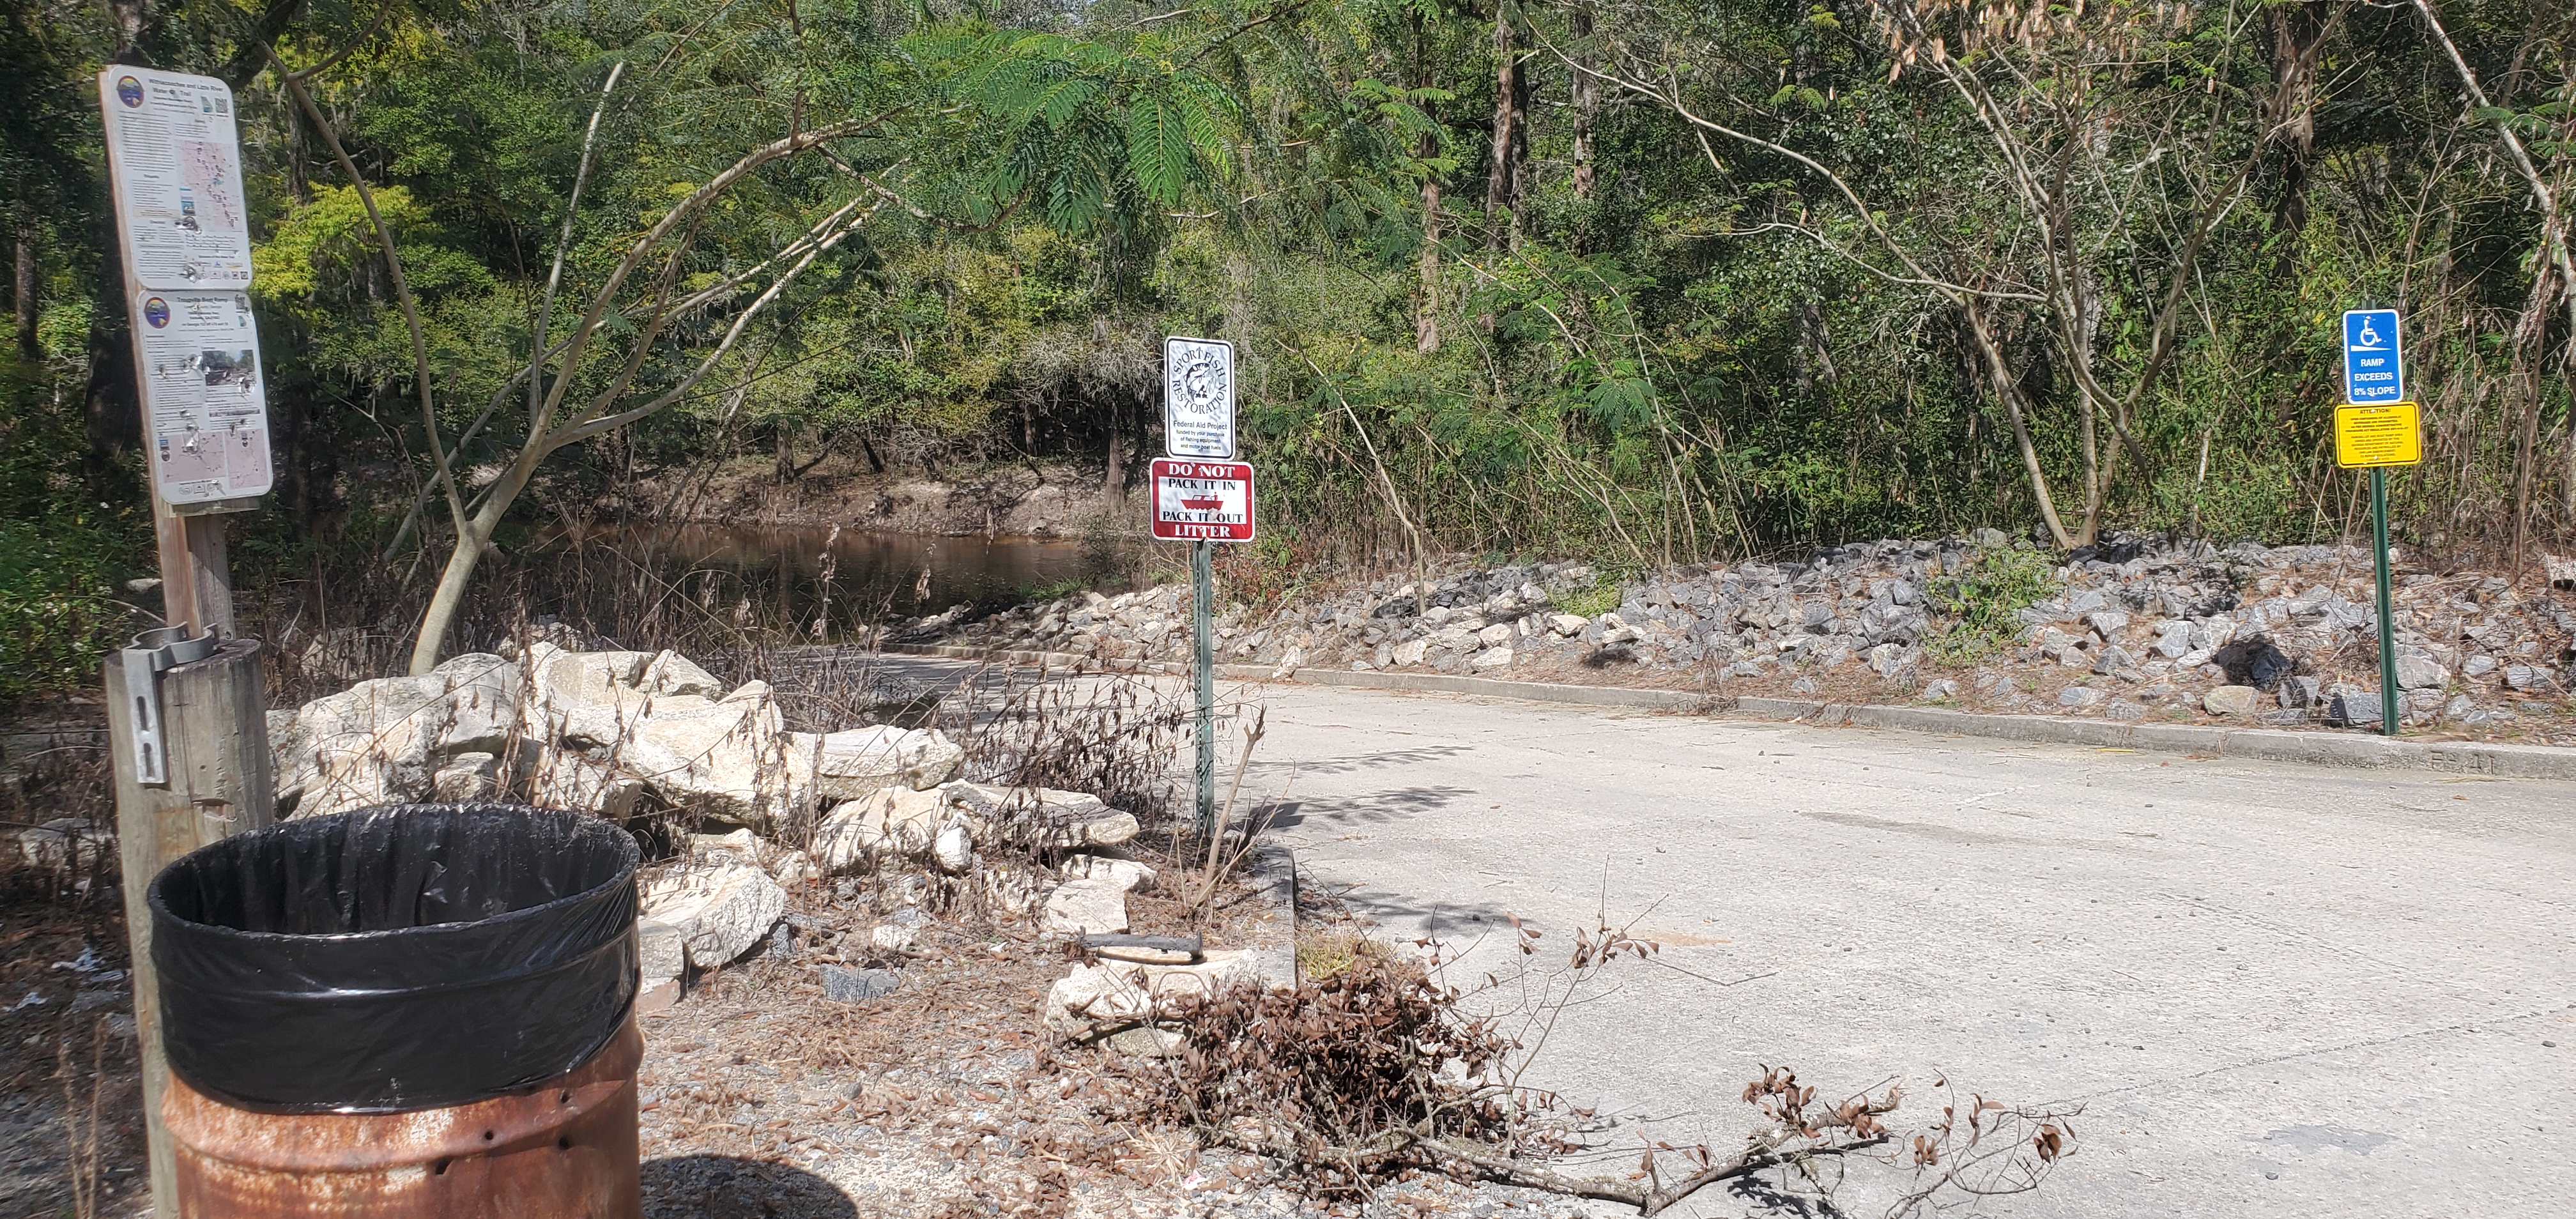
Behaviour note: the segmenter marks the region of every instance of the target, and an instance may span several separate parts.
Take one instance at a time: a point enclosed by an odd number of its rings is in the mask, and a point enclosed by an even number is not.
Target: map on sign
[[[259,343],[248,295],[235,291],[147,291],[139,292],[135,306],[144,412],[150,429],[149,456],[153,478],[164,501],[179,505],[266,495],[273,479]]]
[[[251,282],[251,249],[231,90],[221,80],[111,64],[98,79],[121,232],[135,283],[153,289],[238,288]]]
[[[2399,334],[2399,317],[2395,310],[2351,310],[2343,315],[2346,401],[2357,404],[2392,403],[2406,399]]]
[[[2380,405],[2344,405],[2335,409],[2335,434],[2337,463],[2343,468],[2359,468],[2416,465],[2422,461],[2422,436],[2419,405],[2411,400]]]
[[[1233,348],[1228,341],[1168,336],[1164,346],[1166,454],[1172,457],[1231,459],[1236,452]]]
[[[1215,541],[1250,541],[1254,535],[1252,466],[1243,463],[1162,458],[1152,462],[1151,475],[1153,519],[1152,536],[1164,540]]]

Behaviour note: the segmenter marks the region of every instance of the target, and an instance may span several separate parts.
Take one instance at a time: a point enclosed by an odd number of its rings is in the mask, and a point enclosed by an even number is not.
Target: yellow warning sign
[[[2345,468],[2359,468],[2414,465],[2423,460],[2419,404],[2410,400],[2377,405],[2341,405],[2335,409],[2335,440],[2338,465]]]

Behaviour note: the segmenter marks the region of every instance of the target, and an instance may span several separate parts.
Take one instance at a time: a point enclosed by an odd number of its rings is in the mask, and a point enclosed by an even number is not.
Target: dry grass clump
[[[1385,956],[1391,951],[1384,945],[1356,932],[1344,929],[1301,931],[1297,946],[1299,977],[1318,981],[1342,974],[1354,966],[1362,956]]]

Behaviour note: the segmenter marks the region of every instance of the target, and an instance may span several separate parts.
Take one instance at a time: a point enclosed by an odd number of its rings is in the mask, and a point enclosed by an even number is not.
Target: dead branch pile
[[[1450,1138],[1478,1143],[1509,1142],[1514,1130],[1499,1073],[1511,1046],[1488,1021],[1460,1014],[1455,991],[1438,984],[1419,963],[1379,952],[1361,952],[1343,971],[1284,992],[1237,986],[1208,1001],[1184,1002],[1185,1041],[1164,1058],[1126,1059],[1116,1067],[1132,1085],[1122,1122],[1191,1128],[1208,1142],[1274,1158],[1324,1196],[1350,1196],[1407,1168],[1441,1168],[1429,1149]]]
[[[1240,987],[1186,1006],[1184,1041],[1166,1056],[1111,1060],[1102,1068],[1114,1083],[1098,1113],[1111,1124],[1187,1131],[1201,1141],[1267,1157],[1319,1196],[1356,1196],[1411,1173],[1438,1173],[1623,1204],[1651,1216],[1718,1182],[1758,1180],[1769,1190],[1832,1201],[1850,1163],[1870,1160],[1894,1173],[1891,1217],[2037,1188],[2055,1163],[2074,1151],[2073,1110],[2014,1107],[1935,1082],[1946,1098],[1938,1121],[1908,1136],[1889,1125],[1905,1094],[1896,1083],[1832,1099],[1785,1068],[1768,1068],[1741,1091],[1756,1120],[1733,1147],[1647,1142],[1629,1172],[1607,1174],[1569,1167],[1616,1153],[1589,1112],[1516,1083],[1535,1047],[1462,1007],[1462,993],[1441,983],[1436,945],[1427,965],[1377,945],[1364,945],[1345,969],[1281,992]],[[1571,957],[1535,981],[1547,1007],[1562,1009],[1616,961],[1651,959],[1659,947],[1607,925],[1576,929]],[[1522,926],[1516,939],[1523,958],[1536,952],[1537,931]],[[1525,1027],[1544,1030],[1554,1013],[1538,1012]]]

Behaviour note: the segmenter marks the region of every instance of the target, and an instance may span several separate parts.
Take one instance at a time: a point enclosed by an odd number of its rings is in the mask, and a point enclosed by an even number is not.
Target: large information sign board
[[[258,338],[248,295],[239,291],[161,292],[139,292],[134,313],[139,322],[139,375],[151,431],[148,441],[151,470],[166,502],[179,505],[266,495],[273,483]]]
[[[252,276],[250,235],[240,170],[233,101],[229,86],[214,78],[111,65],[98,77],[110,164],[130,272],[138,286],[169,289],[248,286]]]
[[[1250,541],[1254,538],[1253,493],[1253,468],[1245,463],[1158,458],[1152,462],[1152,537],[1163,540],[1226,542]]]
[[[1232,459],[1236,454],[1234,363],[1232,345],[1224,340],[1167,336],[1164,347],[1166,456],[1177,458]]]
[[[218,79],[111,64],[98,78],[135,341],[136,363],[153,483],[163,502],[174,507],[223,504],[226,511],[272,490],[273,478],[263,368],[248,286],[253,272],[231,89]]]

